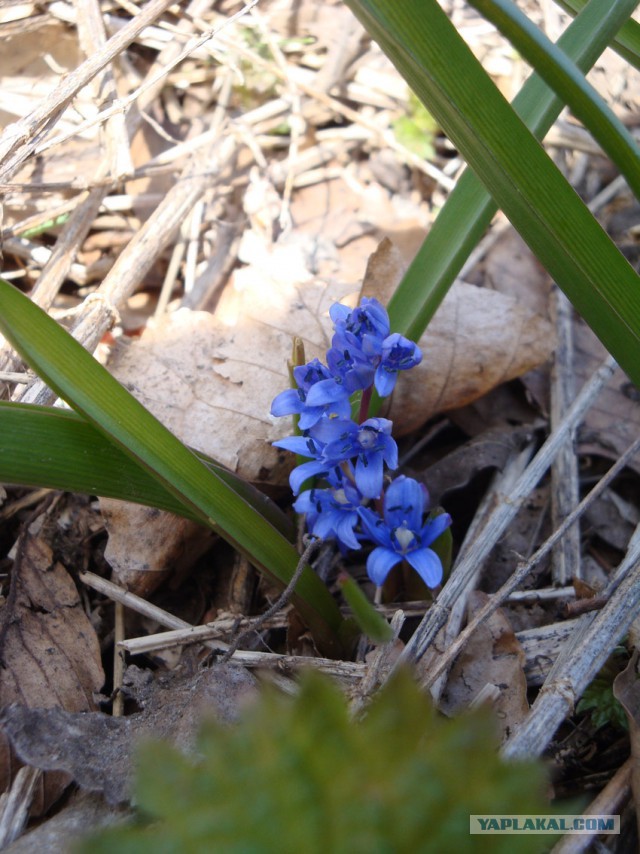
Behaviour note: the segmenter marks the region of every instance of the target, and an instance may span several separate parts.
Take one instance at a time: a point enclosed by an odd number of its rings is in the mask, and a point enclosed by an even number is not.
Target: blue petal
[[[313,437],[326,444],[342,440],[344,436],[348,436],[357,433],[358,428],[356,424],[349,419],[337,419],[323,418],[315,426],[313,432]]]
[[[441,561],[437,554],[428,548],[422,548],[409,553],[404,557],[409,563],[419,574],[429,588],[434,588],[438,586],[442,579],[443,573]]]
[[[415,480],[402,475],[396,478],[385,491],[384,508],[385,521],[390,528],[398,528],[406,521],[408,528],[415,532],[420,531],[424,509],[425,491],[421,485]]]
[[[367,572],[372,581],[378,586],[382,585],[391,569],[402,560],[402,557],[393,551],[380,547],[373,550],[367,559]]]
[[[451,515],[444,513],[436,517],[427,521],[420,532],[420,538],[423,546],[427,546],[434,542],[451,524]]]
[[[344,387],[333,379],[326,379],[320,381],[312,386],[307,393],[306,403],[311,406],[324,406],[331,404],[348,397],[348,393]]]
[[[273,401],[271,407],[271,415],[278,417],[300,412],[304,406],[297,390],[291,389],[287,389],[276,396]]]
[[[351,312],[350,308],[340,303],[334,303],[331,307],[329,313],[334,324],[345,323]]]
[[[378,514],[369,508],[362,507],[358,510],[365,531],[373,542],[392,551],[392,544],[389,530]]]
[[[318,490],[312,489],[303,491],[292,505],[297,514],[307,514],[312,513],[317,514],[317,505],[323,490]]]
[[[380,397],[387,397],[393,392],[397,379],[397,371],[390,371],[381,364],[376,370],[375,377],[375,387]]]
[[[356,550],[360,549],[360,543],[355,535],[354,530],[358,518],[356,513],[353,511],[349,512],[342,512],[336,515],[333,528],[338,539],[346,546],[351,549]]]
[[[310,440],[306,437],[302,436],[293,436],[271,443],[276,447],[291,451],[302,456],[313,457],[318,455],[311,450],[309,443]]]
[[[296,382],[300,388],[306,391],[316,383],[321,380],[330,377],[330,373],[327,367],[322,364],[316,357],[315,359],[305,365],[294,367],[293,372]]]
[[[303,483],[309,478],[326,471],[326,464],[320,461],[313,460],[302,464],[293,469],[289,477],[290,486],[294,495],[297,495]]]
[[[368,498],[378,498],[382,492],[383,480],[383,461],[381,452],[374,452],[366,456],[366,462],[359,456],[356,463],[355,472],[356,484],[362,495]]]
[[[393,470],[397,468],[398,464],[398,449],[395,440],[389,436],[385,436],[383,444],[383,457],[389,469]]]
[[[316,406],[318,407],[305,407],[300,413],[298,425],[300,430],[309,430],[316,425],[324,413],[323,407]]]

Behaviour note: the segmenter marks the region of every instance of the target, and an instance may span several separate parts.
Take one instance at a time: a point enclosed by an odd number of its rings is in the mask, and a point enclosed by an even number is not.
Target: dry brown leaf
[[[621,369],[617,369],[586,415],[578,436],[579,448],[582,453],[593,453],[602,455],[614,461],[624,452],[640,432],[640,392],[629,380]],[[591,330],[581,319],[577,318],[574,324],[576,386],[580,387],[602,363],[607,355],[607,351]],[[640,473],[640,458],[637,454],[628,464],[635,472]]]
[[[485,285],[505,295],[517,298],[520,303],[538,314],[546,317],[548,313],[549,297],[551,286],[551,279],[517,231],[509,226],[499,237],[488,251],[484,259]]]
[[[480,473],[489,469],[502,470],[510,455],[516,450],[521,449],[531,436],[531,431],[524,428],[516,427],[486,431],[475,437],[424,470],[421,475],[428,487],[432,505],[436,506],[441,503],[442,496],[448,492],[464,488]]]
[[[496,687],[499,691],[493,705],[497,715],[503,740],[506,740],[528,714],[527,687],[524,669],[525,655],[504,612],[500,609],[475,631],[474,639],[458,657],[453,665],[441,703],[441,710],[449,715],[456,715],[467,707],[487,685]],[[469,598],[469,620],[483,607],[489,597],[480,591],[474,591]]]
[[[522,374],[546,361],[552,352],[553,342],[552,327],[546,319],[523,307],[514,299],[493,291],[458,282],[453,285],[419,342],[423,352],[423,362],[399,379],[392,403],[391,414],[396,435],[414,430],[437,413],[463,406],[482,396],[496,386]],[[362,292],[387,304],[404,272],[403,258],[386,239],[370,259]]]
[[[31,535],[25,539],[21,555],[14,565],[16,597],[5,604],[3,612],[2,678],[0,682],[0,709],[17,702],[31,708],[58,708],[73,712],[93,711],[96,707],[93,695],[101,689],[104,680],[99,645],[95,632],[83,609],[76,587],[62,564],[55,562],[50,548],[42,539]],[[34,805],[34,813],[39,814],[58,798],[68,783],[67,775],[56,773],[47,775]],[[0,790],[5,790],[19,767],[3,737],[0,741]]]
[[[157,509],[109,499],[101,499],[101,510],[109,536],[104,556],[113,569],[119,582],[141,597],[148,597],[169,574],[175,576],[187,571],[211,543],[211,532],[191,521]]]

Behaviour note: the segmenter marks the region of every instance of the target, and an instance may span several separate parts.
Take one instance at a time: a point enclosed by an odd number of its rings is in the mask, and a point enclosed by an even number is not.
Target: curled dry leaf
[[[54,561],[51,549],[43,540],[29,535],[14,566],[16,596],[9,598],[3,609],[0,654],[2,662],[0,685],[0,709],[17,702],[28,708],[56,708],[76,713],[95,710],[94,694],[100,690],[104,681],[99,645],[95,632],[83,609],[76,587],[62,564]],[[55,773],[44,777],[44,783],[36,797],[33,812],[38,814],[45,810],[62,794],[69,781],[66,774]],[[4,736],[0,736],[0,790],[6,790],[19,766]]]

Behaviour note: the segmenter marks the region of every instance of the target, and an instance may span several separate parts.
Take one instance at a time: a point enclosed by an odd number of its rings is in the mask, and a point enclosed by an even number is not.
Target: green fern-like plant
[[[141,749],[137,785],[138,822],[102,832],[81,845],[81,854],[117,851],[121,854],[179,854],[210,852],[304,854],[376,854],[384,852],[505,852],[514,850],[510,836],[469,836],[469,814],[547,813],[549,808],[543,796],[545,776],[540,763],[504,764],[498,757],[493,722],[487,710],[452,721],[439,717],[408,674],[400,674],[382,691],[362,721],[351,721],[343,694],[326,679],[311,673],[303,679],[299,695],[294,699],[268,692],[245,712],[241,722],[232,729],[210,721],[201,732],[197,756],[188,757],[167,744],[150,744]],[[550,837],[518,837],[518,851],[539,851]]]
[[[628,730],[628,723],[626,714],[623,707],[614,695],[613,686],[614,680],[624,669],[628,662],[628,652],[622,647],[617,647],[604,666],[586,689],[576,708],[577,713],[589,712],[593,725],[597,728],[610,724],[621,730]]]

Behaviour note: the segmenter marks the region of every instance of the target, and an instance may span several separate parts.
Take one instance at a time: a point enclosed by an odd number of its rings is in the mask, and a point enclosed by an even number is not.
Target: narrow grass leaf
[[[640,70],[640,23],[630,18],[620,29],[616,37],[611,42],[611,48],[637,69]],[[554,0],[557,4],[572,15],[577,15],[584,9],[589,0]],[[604,4],[599,1],[601,6],[608,6],[613,4]]]
[[[632,135],[588,82],[572,61],[557,47],[509,0],[469,0],[471,4],[505,36],[529,64],[537,70],[540,75],[592,134],[594,138],[625,177],[636,197],[640,199],[640,151]]]
[[[484,71],[435,0],[415,0],[391,5],[378,0],[347,0],[349,4],[444,129],[526,241],[576,307],[633,380],[640,383],[640,279],[619,252]],[[455,228],[447,240],[456,241]]]
[[[4,401],[0,401],[0,482],[49,488],[113,498],[160,508],[199,522],[201,518],[128,455],[124,453],[83,417],[70,410]],[[291,541],[295,533],[291,522],[278,506],[251,485],[217,464],[204,454],[194,451],[195,455],[209,468],[240,493],[246,493],[272,525]]]
[[[416,340],[423,333],[455,278],[497,211],[497,206],[474,172],[467,168],[448,198],[388,306],[392,328]],[[603,12],[600,0],[592,0],[569,26],[557,43],[584,73],[590,68],[635,7],[637,0],[616,0]],[[535,72],[526,82],[514,100],[513,107],[538,139],[545,135],[562,108],[562,102]]]

